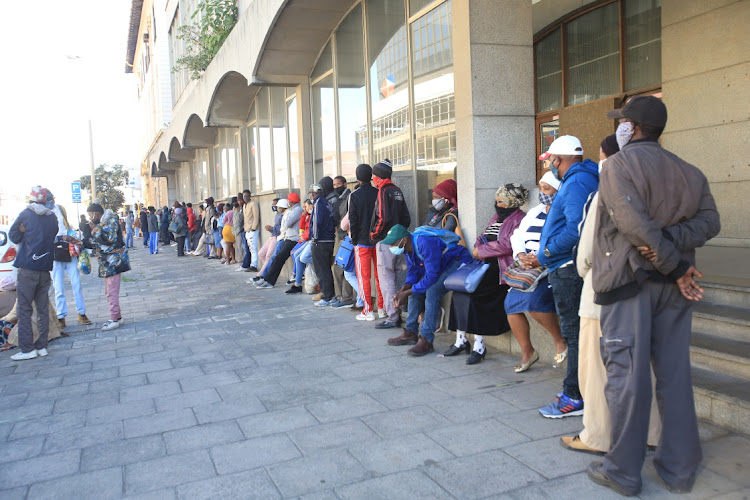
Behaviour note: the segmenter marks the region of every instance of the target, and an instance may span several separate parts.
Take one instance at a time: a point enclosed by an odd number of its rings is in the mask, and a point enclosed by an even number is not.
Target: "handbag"
[[[69,242],[61,240],[54,243],[53,252],[53,260],[60,262],[71,262],[71,256],[69,246]]]
[[[168,231],[172,233],[179,233],[181,230],[181,224],[175,219],[176,220],[172,220],[168,227]]]
[[[445,214],[442,220],[442,228],[445,229],[447,222],[447,217],[453,217],[456,222],[456,227],[454,231],[461,238],[457,244],[461,246],[466,247],[466,243],[464,235],[458,219],[456,215],[451,212]]]
[[[350,272],[354,270],[355,264],[354,247],[351,239],[347,236],[341,243],[337,252],[335,259],[336,264],[347,272]]]
[[[541,280],[546,277],[548,273],[548,269],[543,266],[527,269],[523,268],[518,261],[514,261],[511,265],[507,267],[503,274],[503,279],[508,286],[523,292],[530,292],[534,291]]]
[[[467,293],[471,294],[477,289],[486,272],[491,265],[480,260],[473,260],[472,262],[463,264],[456,270],[447,277],[444,283],[445,288],[451,291]]]

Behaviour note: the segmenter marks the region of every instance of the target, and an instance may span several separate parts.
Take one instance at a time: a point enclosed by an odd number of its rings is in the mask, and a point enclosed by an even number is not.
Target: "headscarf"
[[[495,195],[500,201],[506,204],[508,208],[519,208],[527,202],[529,195],[528,191],[521,183],[509,183],[499,187]]]
[[[551,171],[547,171],[540,180],[540,183],[543,182],[549,185],[556,190],[559,190],[561,181],[554,176]]]
[[[433,193],[444,198],[454,206],[452,207],[458,209],[457,198],[457,183],[453,179],[449,179],[444,181],[439,184],[433,189]]]

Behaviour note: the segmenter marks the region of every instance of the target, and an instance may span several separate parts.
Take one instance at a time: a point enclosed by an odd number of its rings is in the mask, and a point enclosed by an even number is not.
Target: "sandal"
[[[557,353],[554,357],[553,359],[555,364],[555,367],[559,367],[567,358],[568,354],[568,349],[566,346],[566,349],[561,353]]]
[[[579,452],[586,453],[594,455],[602,456],[607,453],[590,447],[581,441],[579,434],[572,437],[568,436],[561,437],[560,442],[563,447],[569,450]]]
[[[532,355],[529,360],[525,363],[515,366],[514,369],[515,373],[521,373],[527,371],[535,362],[539,360],[539,355],[537,351],[534,351]]]

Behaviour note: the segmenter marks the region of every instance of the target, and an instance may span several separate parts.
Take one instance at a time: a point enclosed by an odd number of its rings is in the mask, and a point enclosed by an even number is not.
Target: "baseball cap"
[[[667,121],[667,110],[662,100],[653,96],[634,96],[628,100],[622,108],[611,110],[607,113],[607,117],[613,119],[619,119],[626,118],[634,122],[659,128],[665,128]]]
[[[48,201],[54,199],[54,195],[47,189],[40,186],[34,186],[29,195],[29,201],[44,204]]]
[[[283,209],[289,208],[289,203],[287,199],[279,199],[276,206],[279,208],[285,208]]]
[[[322,192],[322,187],[318,184],[311,184],[309,188],[308,193],[317,193]]]
[[[300,196],[296,192],[292,192],[288,194],[287,199],[289,202],[294,203],[299,203],[300,201]]]
[[[385,238],[381,243],[385,245],[391,245],[405,237],[411,235],[407,228],[402,225],[398,224],[392,227],[388,232]]]
[[[547,152],[550,155],[563,155],[582,156],[584,153],[580,140],[573,136],[565,135],[557,138],[550,146]]]

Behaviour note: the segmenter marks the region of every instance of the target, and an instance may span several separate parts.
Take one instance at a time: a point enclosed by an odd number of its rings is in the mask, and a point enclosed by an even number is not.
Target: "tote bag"
[[[479,260],[475,260],[467,264],[464,264],[446,278],[444,284],[445,288],[451,291],[467,293],[471,294],[477,289],[483,277],[490,265]]]

